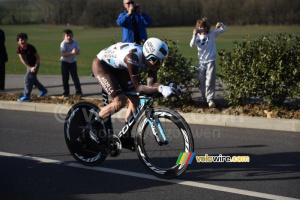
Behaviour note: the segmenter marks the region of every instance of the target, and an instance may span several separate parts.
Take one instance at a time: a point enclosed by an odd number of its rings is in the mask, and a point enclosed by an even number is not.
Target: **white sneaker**
[[[209,108],[215,108],[216,106],[216,105],[213,100],[209,100],[208,104],[209,106]]]

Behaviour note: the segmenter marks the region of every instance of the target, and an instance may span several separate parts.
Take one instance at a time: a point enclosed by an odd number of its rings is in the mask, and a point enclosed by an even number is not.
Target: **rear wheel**
[[[85,102],[80,102],[72,107],[69,111],[65,120],[64,129],[65,140],[67,144],[69,150],[73,157],[79,162],[85,165],[92,166],[97,165],[104,161],[107,156],[105,145],[101,143],[101,138],[105,139],[105,127],[102,122],[96,121],[87,129],[87,124],[97,116],[97,112],[99,112],[99,108],[95,105],[91,103]]]
[[[145,114],[142,116],[139,124],[136,137],[137,153],[140,159],[146,168],[153,174],[161,178],[172,178],[177,177],[184,173],[187,169],[189,165],[187,164],[176,164],[179,156],[183,152],[194,152],[194,145],[192,133],[189,126],[183,118],[176,112],[167,108],[155,108],[154,111],[155,116],[158,117],[164,131],[165,135],[168,140],[168,144],[159,144],[156,139],[153,133],[150,123]],[[158,134],[160,135],[159,131],[157,130]]]

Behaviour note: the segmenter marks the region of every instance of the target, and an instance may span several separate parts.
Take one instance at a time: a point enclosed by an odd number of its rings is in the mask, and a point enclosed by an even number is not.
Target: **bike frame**
[[[138,96],[140,99],[140,103],[138,107],[136,109],[135,113],[132,113],[128,119],[128,121],[118,134],[117,136],[120,138],[123,136],[131,137],[131,132],[133,127],[141,115],[145,112],[147,118],[152,130],[153,135],[155,136],[156,140],[159,145],[168,144],[168,140],[166,136],[160,121],[156,115],[155,117],[153,106],[152,108],[153,101],[153,97],[139,96],[139,93],[135,92],[125,92],[125,95],[131,95]],[[106,122],[104,122],[104,123],[108,133],[113,133],[113,126],[112,121],[110,116]],[[108,105],[108,97],[107,93],[103,90],[102,89],[102,94],[103,98],[104,106]],[[159,136],[159,132],[161,137],[163,141],[162,142]]]

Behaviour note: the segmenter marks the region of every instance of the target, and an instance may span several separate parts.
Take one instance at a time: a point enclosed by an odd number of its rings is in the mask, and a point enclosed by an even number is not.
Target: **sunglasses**
[[[124,3],[130,5],[131,4],[135,4],[135,2],[134,1],[130,1],[126,3]]]
[[[162,65],[162,64],[164,60],[160,60],[153,57],[152,57],[148,60],[153,62],[153,65],[158,66],[158,65]]]

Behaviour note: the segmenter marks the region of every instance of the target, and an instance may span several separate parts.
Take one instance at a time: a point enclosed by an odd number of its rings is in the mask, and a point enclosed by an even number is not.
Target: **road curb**
[[[221,114],[210,114],[188,113],[180,113],[189,124],[207,125],[216,126],[220,126],[242,128],[261,129],[279,131],[287,131],[296,132],[300,133],[300,120],[288,119],[270,118],[272,119],[257,117],[251,117],[242,115],[238,116]],[[40,103],[24,102],[0,101],[0,109],[27,111],[35,112],[54,113],[55,117],[60,116],[58,119],[63,120],[63,117],[60,115],[64,115],[68,112],[71,107],[70,105],[58,104],[50,104]],[[113,115],[113,120],[123,120],[125,115],[126,109],[122,109],[121,111]]]

